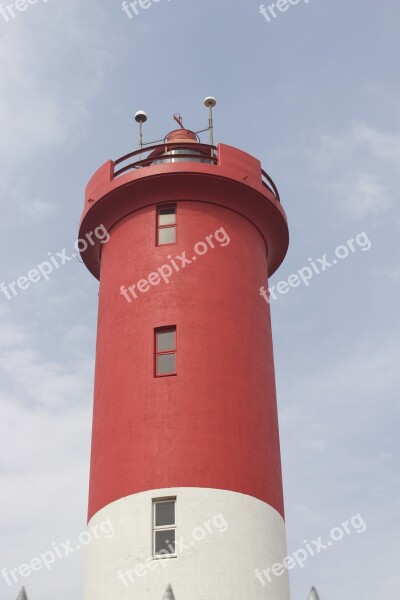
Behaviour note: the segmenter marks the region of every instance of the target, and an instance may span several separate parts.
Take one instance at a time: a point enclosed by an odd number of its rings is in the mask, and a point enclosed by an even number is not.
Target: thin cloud
[[[400,133],[384,133],[363,123],[353,123],[348,129],[335,135],[323,135],[315,146],[307,153],[310,160],[314,163],[316,180],[318,187],[322,193],[327,195],[330,202],[334,201],[336,206],[340,207],[343,213],[352,218],[358,220],[385,214],[392,208],[395,200],[399,196],[397,191],[399,182],[398,168],[400,160]],[[391,181],[390,186],[385,182]]]

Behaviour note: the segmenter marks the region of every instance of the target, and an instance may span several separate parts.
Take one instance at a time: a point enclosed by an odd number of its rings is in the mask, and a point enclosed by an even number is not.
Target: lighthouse
[[[260,290],[283,261],[288,247],[288,227],[277,189],[257,158],[226,144],[213,145],[212,97],[204,101],[209,110],[210,143],[201,143],[199,133],[187,129],[179,116],[178,127],[156,144],[143,144],[142,127],[148,116],[143,112],[136,113],[141,130],[139,149],[100,167],[88,182],[79,235],[82,239],[101,226],[107,229],[110,240],[103,245],[97,238],[81,255],[86,267],[100,282],[98,315],[88,525],[93,531],[106,521],[113,522],[114,537],[93,539],[86,553],[84,600],[290,600],[287,572],[281,572],[263,587],[255,575],[257,567],[271,567],[286,557],[284,510],[270,312]]]

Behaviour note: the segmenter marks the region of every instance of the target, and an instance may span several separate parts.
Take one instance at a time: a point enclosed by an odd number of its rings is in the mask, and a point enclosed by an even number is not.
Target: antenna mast
[[[135,115],[135,119],[139,124],[139,147],[141,151],[143,147],[143,123],[144,123],[148,120],[147,114],[143,111],[138,111]],[[142,157],[142,154],[140,154],[140,161]]]
[[[210,145],[214,146],[213,125],[213,108],[216,106],[217,102],[215,98],[213,97],[208,97],[204,100],[204,104],[209,110],[209,121],[210,141]]]

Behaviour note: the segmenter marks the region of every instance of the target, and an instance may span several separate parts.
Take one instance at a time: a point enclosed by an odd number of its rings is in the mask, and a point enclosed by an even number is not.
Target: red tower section
[[[150,148],[150,155],[144,158],[141,150],[116,161],[107,161],[88,183],[80,232],[81,238],[103,225],[111,235],[107,244],[97,243],[81,255],[87,267],[100,281],[89,513],[89,520],[130,498],[144,498],[146,493],[161,489],[175,498],[177,490],[210,490],[206,503],[212,501],[212,491],[229,493],[241,502],[256,502],[265,509],[270,530],[275,532],[283,519],[283,500],[271,328],[269,306],[258,292],[281,263],[288,248],[288,227],[276,188],[257,159],[236,148],[221,144],[216,147],[200,144],[192,131],[174,130],[160,146]],[[158,355],[170,353],[170,371],[157,372]],[[275,561],[277,544],[267,539],[267,550]],[[174,333],[165,347],[158,336],[164,332]],[[286,589],[273,597],[287,599]],[[154,597],[143,588],[143,599]],[[86,596],[97,600],[98,590]],[[284,527],[279,544],[284,547]],[[137,511],[145,511],[138,499]]]

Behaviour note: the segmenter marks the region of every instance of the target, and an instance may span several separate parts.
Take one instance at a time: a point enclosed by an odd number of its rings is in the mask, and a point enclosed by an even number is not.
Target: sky
[[[400,592],[398,428],[399,408],[399,258],[400,108],[398,70],[400,4],[395,0],[371,1],[303,0],[284,11],[263,16],[256,0],[161,0],[129,18],[119,2],[100,0],[39,0],[20,12],[0,14],[0,142],[1,244],[0,283],[9,284],[64,248],[70,256],[76,239],[86,183],[99,165],[137,148],[138,133],[133,114],[141,108],[149,114],[144,136],[149,140],[161,138],[175,126],[170,115],[180,112],[190,129],[207,127],[207,112],[202,103],[206,95],[216,96],[215,139],[256,155],[277,184],[290,226],[290,247],[286,259],[269,284],[276,286],[301,270],[306,281],[271,300],[289,555],[304,546],[306,540],[329,539],[330,531],[358,514],[366,525],[364,532],[354,530],[290,572],[292,600],[305,600],[312,585],[317,587],[321,600],[395,598]],[[45,279],[9,298],[0,292],[0,568],[12,569],[67,539],[76,539],[86,526],[98,283],[78,260],[70,260]],[[25,584],[30,600],[66,600],[82,597],[84,553],[77,551],[10,587],[0,578],[0,599],[13,600]]]

